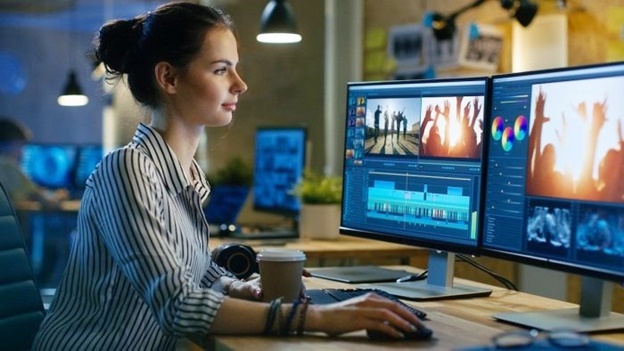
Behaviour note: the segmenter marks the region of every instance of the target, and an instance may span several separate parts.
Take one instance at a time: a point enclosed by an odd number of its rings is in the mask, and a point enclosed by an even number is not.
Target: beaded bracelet
[[[280,307],[277,312],[278,314],[278,322],[277,329],[275,333],[275,334],[279,335],[280,331],[284,328],[285,320],[284,314],[280,305]]]
[[[230,289],[233,283],[241,280],[233,279],[229,281],[223,286],[222,293],[224,295],[229,295],[230,291]]]
[[[280,297],[271,301],[267,314],[267,316],[265,326],[263,333],[264,335],[268,335],[271,334],[272,328],[275,322],[275,318],[278,311],[281,309],[282,297]]]
[[[307,314],[307,309],[310,303],[311,298],[307,295],[304,299],[302,308],[301,309],[297,326],[296,333],[297,336],[302,336],[304,331],[306,312]]]
[[[295,300],[293,301],[293,305],[289,313],[285,323],[283,327],[282,326],[281,335],[285,336],[290,334],[290,327],[291,325],[297,310],[297,308],[301,302],[300,298]]]

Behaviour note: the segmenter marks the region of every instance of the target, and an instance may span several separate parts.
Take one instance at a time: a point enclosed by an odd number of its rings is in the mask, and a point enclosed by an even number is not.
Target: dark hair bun
[[[141,25],[141,19],[136,18],[129,20],[116,20],[109,22],[103,26],[100,30],[98,38],[99,42],[96,53],[97,58],[112,70],[118,73],[128,73],[129,66],[132,62],[132,58],[137,46],[140,35]]]

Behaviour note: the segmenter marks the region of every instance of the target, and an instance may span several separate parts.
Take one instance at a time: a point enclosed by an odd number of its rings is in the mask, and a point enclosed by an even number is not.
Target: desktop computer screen
[[[342,213],[340,230],[341,234],[430,248],[427,280],[402,283],[382,283],[374,286],[401,297],[416,300],[487,295],[492,291],[453,284],[454,253],[477,253],[481,231],[480,220],[484,113],[488,108],[487,96],[489,80],[485,77],[430,80],[349,83],[347,89],[347,101]]]
[[[60,144],[37,144],[33,143],[24,145],[21,158],[21,166],[23,171],[37,184],[44,187],[52,189],[61,189],[59,188],[71,189],[74,185],[74,179],[77,150],[74,145]]]
[[[612,282],[624,283],[624,98],[624,63],[618,63],[519,73],[492,77],[491,114],[487,136],[487,183],[485,195],[483,253],[489,255],[582,275],[581,309],[561,311],[539,311],[534,313],[496,315],[499,319],[543,329],[567,327],[585,331],[624,328],[624,318],[610,312]]]
[[[78,147],[78,154],[75,172],[75,187],[81,189],[85,188],[86,181],[91,174],[95,169],[97,165],[102,159],[104,155],[103,147],[100,145],[82,145]]]
[[[256,130],[255,149],[255,157],[253,183],[253,206],[255,210],[281,214],[293,218],[298,216],[301,204],[297,197],[292,190],[302,177],[305,166],[307,134],[306,127],[263,127]]]

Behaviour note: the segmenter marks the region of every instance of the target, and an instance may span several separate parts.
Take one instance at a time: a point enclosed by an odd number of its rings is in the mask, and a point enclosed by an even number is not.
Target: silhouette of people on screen
[[[381,107],[382,106],[378,105],[376,110],[374,113],[374,141],[376,145],[378,139],[379,133],[379,127],[381,112]]]
[[[391,141],[393,140],[395,128],[397,120],[397,112],[395,111],[393,111],[391,118],[391,126],[390,131]]]
[[[597,155],[599,138],[600,133],[613,133],[613,130],[603,130],[605,123],[609,121],[607,99],[600,102],[595,102],[590,105],[583,101],[579,102],[573,112],[580,123],[586,126],[586,131],[580,140],[571,140],[568,135],[568,117],[562,113],[561,122],[555,131],[557,137],[552,140],[543,140],[546,127],[553,121],[551,116],[546,116],[544,111],[547,101],[547,94],[540,88],[536,97],[533,123],[529,137],[527,177],[527,191],[531,194],[546,196],[575,198],[588,200],[619,201],[624,201],[624,182],[622,182],[624,169],[624,140],[622,136],[622,119],[617,120],[617,141],[608,148],[601,157]],[[567,163],[561,158],[568,153],[573,144],[583,144],[579,165],[577,160]],[[591,115],[587,110],[591,105]]]
[[[387,134],[388,134],[389,120],[388,110],[386,107],[386,110],[384,112],[384,145],[386,144]]]
[[[394,116],[394,118],[396,122],[396,127],[397,143],[400,137],[401,123],[403,119],[403,116],[404,110],[400,112],[397,112]]]
[[[442,108],[437,102],[434,106],[432,104],[428,104],[425,109],[425,115],[422,121],[420,134],[422,135],[421,145],[422,147],[421,155],[425,156],[442,157],[467,158],[480,158],[481,138],[478,137],[479,133],[475,127],[478,120],[479,123],[478,129],[482,131],[482,118],[480,118],[482,109],[482,105],[479,97],[474,97],[474,99],[464,105],[462,96],[455,97],[455,110],[451,112],[451,103],[450,99],[444,99]],[[431,116],[435,111],[435,117]]]

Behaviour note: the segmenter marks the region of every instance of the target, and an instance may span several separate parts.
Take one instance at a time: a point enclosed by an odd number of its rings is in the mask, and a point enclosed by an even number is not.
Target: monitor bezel
[[[301,210],[293,210],[285,208],[269,207],[262,206],[257,203],[255,195],[257,158],[256,152],[257,138],[258,133],[265,131],[299,131],[303,132],[303,140],[304,138],[302,157],[302,175],[307,167],[308,157],[308,145],[309,139],[307,126],[303,125],[286,125],[282,126],[260,126],[256,128],[254,143],[254,158],[253,172],[254,174],[251,187],[252,199],[252,208],[256,211],[292,217],[296,218],[299,214]],[[301,201],[299,200],[301,208]]]
[[[568,262],[519,252],[486,246],[482,241],[480,244],[480,255],[501,259],[542,268],[583,276],[588,276],[614,282],[620,284],[624,284],[624,271],[619,272],[598,267],[591,267],[586,264]],[[559,74],[563,73],[594,69],[609,69],[613,67],[621,67],[622,77],[624,77],[624,61],[613,62],[553,68],[502,74],[492,76],[491,81],[489,102],[491,107],[493,107],[494,84],[496,80],[501,79],[527,78],[542,75]],[[482,224],[484,224],[485,219],[485,207],[487,200],[487,182],[485,181],[482,188],[484,197],[482,203],[483,208],[480,215],[482,216]],[[484,140],[484,147],[487,147],[485,155],[489,155],[489,147],[490,139],[489,137]],[[486,166],[483,170],[483,180],[486,181],[489,169]],[[489,114],[484,120],[491,121],[493,113],[490,107]],[[577,80],[580,78],[574,78],[572,76],[570,80]],[[526,200],[526,191],[523,196]]]
[[[487,138],[483,137],[480,164],[481,172],[479,188],[480,187],[481,202],[478,207],[477,222],[479,226],[478,235],[477,239],[474,245],[434,241],[427,238],[407,237],[401,235],[376,232],[353,228],[344,225],[343,216],[344,206],[341,205],[341,209],[339,233],[343,235],[394,243],[399,244],[424,248],[434,250],[446,251],[452,253],[466,254],[476,256],[480,255],[480,248],[482,237],[483,201],[484,203],[483,190],[485,179],[483,171],[485,166],[486,155],[484,151]],[[427,79],[360,82],[348,82],[346,88],[346,97],[349,98],[349,92],[352,87],[366,86],[397,85],[422,84],[437,84],[483,82],[484,86],[484,104],[483,108],[484,118],[483,124],[485,128],[489,121],[486,119],[490,116],[487,113],[490,109],[489,95],[491,83],[491,78],[487,76],[476,76],[472,77],[452,77]],[[347,128],[345,128],[343,147],[343,168],[342,173],[343,179],[347,168],[346,149]],[[343,186],[343,190],[342,198],[345,199],[346,187]],[[345,117],[349,112],[348,103],[345,109]],[[484,129],[481,133],[486,133]]]

